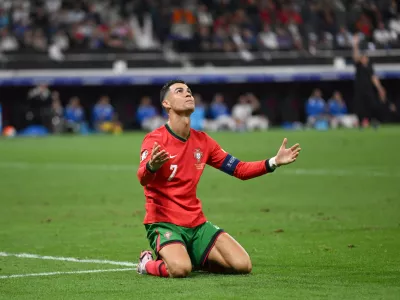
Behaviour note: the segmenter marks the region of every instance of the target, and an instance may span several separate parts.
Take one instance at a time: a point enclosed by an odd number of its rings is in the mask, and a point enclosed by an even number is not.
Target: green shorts
[[[145,224],[148,239],[151,247],[157,256],[159,251],[165,246],[174,243],[181,243],[186,247],[193,266],[199,268],[203,267],[214,244],[219,235],[224,232],[223,230],[208,221],[196,227],[190,228],[179,226],[169,223],[161,223]]]

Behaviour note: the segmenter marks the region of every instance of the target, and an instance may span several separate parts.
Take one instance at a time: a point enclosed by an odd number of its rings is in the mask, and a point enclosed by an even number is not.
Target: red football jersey
[[[206,219],[202,211],[202,205],[196,194],[197,186],[206,164],[210,165],[240,179],[248,179],[262,175],[272,171],[269,167],[268,161],[248,162],[241,162],[236,158],[222,150],[216,141],[203,132],[192,129],[187,140],[176,135],[166,124],[146,135],[143,141],[140,154],[140,165],[137,173],[140,182],[144,187],[144,192],[146,199],[146,215],[143,224],[166,222],[185,227],[194,227],[204,223]],[[170,154],[170,158],[160,169],[153,173],[147,164],[151,157],[151,153],[155,141]]]

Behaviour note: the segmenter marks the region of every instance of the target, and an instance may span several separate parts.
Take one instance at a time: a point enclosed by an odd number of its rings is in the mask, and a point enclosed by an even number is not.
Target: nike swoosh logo
[[[176,157],[177,155],[172,156],[171,154],[170,157],[171,159]]]

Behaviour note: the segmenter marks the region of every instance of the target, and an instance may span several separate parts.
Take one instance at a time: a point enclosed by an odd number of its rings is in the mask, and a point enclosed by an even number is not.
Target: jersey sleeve
[[[146,136],[142,143],[140,154],[140,162],[139,167],[137,172],[137,176],[141,185],[145,186],[153,181],[156,175],[150,168],[148,164],[149,161],[151,157],[151,152],[153,148],[153,146],[156,141],[155,139],[150,136]]]
[[[274,169],[270,168],[268,158],[267,160],[248,162],[242,162],[242,161],[223,150],[220,146],[215,140],[208,136],[208,146],[210,150],[210,154],[208,159],[207,164],[229,175],[233,176],[242,180],[246,180],[254,178],[274,171]]]

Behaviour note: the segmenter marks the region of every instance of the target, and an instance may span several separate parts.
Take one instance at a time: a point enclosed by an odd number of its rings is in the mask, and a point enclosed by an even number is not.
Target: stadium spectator
[[[292,37],[286,28],[282,26],[278,26],[276,30],[277,36],[278,45],[280,50],[290,50],[293,46],[293,41]]]
[[[232,116],[236,122],[236,126],[237,130],[241,131],[245,131],[247,130],[251,131],[256,130],[264,130],[268,129],[268,119],[264,116],[259,114],[260,107],[260,103],[258,99],[251,93],[247,93],[239,97],[238,103],[233,106],[232,111]]]
[[[221,51],[228,50],[232,51],[234,50],[234,46],[232,42],[229,38],[227,32],[227,31],[222,28],[216,28],[215,31],[214,35],[212,37],[212,50],[217,51]]]
[[[348,28],[341,26],[338,33],[336,36],[336,43],[339,49],[351,49],[352,45],[352,37],[351,33],[346,29]]]
[[[8,29],[5,27],[1,29],[0,30],[0,51],[13,51],[18,49],[19,47],[17,40],[14,36],[10,34]]]
[[[52,101],[51,106],[51,112],[52,122],[51,120],[52,128],[52,132],[56,134],[62,133],[64,130],[64,109],[61,103],[60,97],[58,91],[53,91],[51,94]]]
[[[186,7],[189,3],[189,1],[182,7],[175,7],[172,11],[171,18],[171,22],[170,35],[174,43],[177,50],[182,52],[186,52],[190,50],[192,45],[191,46],[191,41],[195,35],[195,29],[196,19],[193,11],[192,11]]]
[[[390,46],[391,44],[397,40],[397,33],[391,30],[385,28],[384,23],[380,21],[378,28],[374,30],[374,40],[378,46],[386,48]]]
[[[260,43],[261,49],[273,50],[277,50],[279,46],[277,37],[276,33],[272,31],[270,26],[268,24],[264,24],[263,29],[259,34],[258,37]]]
[[[322,93],[320,89],[315,89],[310,97],[306,103],[306,109],[305,107],[307,122],[307,126],[310,128],[314,128],[317,123],[318,122],[325,123],[327,120],[327,109],[325,101],[322,97]]]
[[[67,132],[78,133],[81,131],[81,128],[85,120],[84,110],[83,109],[80,103],[80,99],[76,96],[71,98],[68,105],[66,106],[65,111],[65,124],[66,130]]]
[[[26,117],[29,122],[36,125],[41,125],[46,127],[50,132],[52,128],[51,123],[51,104],[52,100],[51,97],[51,93],[47,85],[41,84],[29,90],[28,95],[28,111]]]
[[[370,122],[375,127],[377,126],[381,117],[382,109],[382,103],[387,103],[386,90],[382,85],[379,78],[375,75],[373,67],[366,53],[360,51],[359,46],[359,36],[355,35],[353,38],[353,58],[356,69],[356,74],[354,84],[355,95],[354,100],[355,111],[359,119],[359,123],[364,127],[368,127]],[[376,97],[376,92],[378,92],[378,97]]]
[[[261,1],[259,5],[259,17],[262,23],[270,25],[276,22],[276,18],[277,14],[276,7],[275,3],[271,0],[266,0],[268,1]]]
[[[289,23],[293,22],[297,25],[299,25],[303,23],[302,17],[301,16],[295,9],[294,5],[292,4],[283,4],[281,9],[278,13],[278,19],[280,23],[284,25],[288,25]]]
[[[159,46],[159,45],[155,38],[154,33],[154,29],[153,20],[150,13],[146,13],[143,17],[143,24],[141,27],[139,19],[140,16],[134,15],[131,19],[129,24],[132,28],[133,32],[133,38],[135,42],[135,46],[139,49],[151,49]]]
[[[161,126],[167,121],[159,115],[155,107],[152,103],[152,102],[149,96],[144,96],[141,100],[138,108],[136,114],[136,119],[139,124],[140,124],[141,128],[147,131],[152,131]]]
[[[397,14],[395,18],[390,19],[389,24],[389,29],[393,31],[398,35],[400,35],[400,13],[398,14]]]
[[[328,113],[330,117],[330,124],[331,128],[335,129],[340,126],[347,128],[351,128],[358,127],[358,119],[356,115],[350,114],[348,112],[347,107],[343,99],[342,95],[339,91],[335,91],[332,96],[328,103]]]
[[[7,14],[4,10],[5,9],[0,8],[0,29],[7,27],[8,27],[9,23],[9,18]]]
[[[235,121],[230,115],[228,107],[225,102],[224,96],[219,93],[215,95],[213,100],[210,106],[209,112],[211,119],[208,123],[209,123],[209,130],[213,131],[228,130],[235,131],[236,127]]]
[[[202,4],[198,6],[197,13],[197,19],[200,26],[202,26],[211,27],[213,24],[213,17],[211,13],[209,11],[207,6]]]
[[[362,14],[356,23],[356,28],[358,32],[360,32],[369,39],[370,39],[372,35],[373,27],[371,20],[366,14]]]
[[[198,32],[195,37],[196,50],[200,52],[204,52],[209,51],[211,50],[212,44],[210,32],[210,30],[209,28],[205,26],[201,26],[198,31]]]
[[[198,51],[196,42],[199,35],[204,37],[200,48],[204,51],[238,51],[246,61],[254,57],[249,50],[258,50],[254,46],[255,36],[265,49],[276,49],[278,43],[280,49],[301,49],[310,41],[309,49],[313,53],[319,48],[330,49],[332,45],[331,40],[336,38],[338,48],[348,48],[347,33],[341,32],[336,36],[338,27],[347,27],[363,33],[370,42],[376,29],[381,30],[389,28],[398,34],[400,30],[398,12],[398,4],[394,1],[341,1],[283,1],[273,0],[257,1],[253,0],[243,1],[184,1],[182,5],[164,5],[162,1],[86,1],[79,3],[56,0],[50,1],[3,1],[0,5],[0,29],[9,29],[5,45],[14,50],[20,47],[44,52],[50,46],[54,53],[54,46],[61,51],[68,49],[103,49],[112,48],[129,50],[161,48],[162,44],[168,45],[173,44],[178,51]],[[382,29],[380,23],[386,24]]]
[[[38,51],[46,51],[48,48],[48,43],[45,35],[43,29],[39,28],[33,32],[32,42],[31,46],[34,47],[32,48]]]
[[[238,25],[233,25],[230,27],[230,31],[231,37],[234,43],[235,48],[237,49],[241,56],[243,60],[251,60],[253,57],[249,50],[251,50],[251,45],[247,43],[246,42],[246,38]]]
[[[252,110],[252,114],[248,119],[247,124],[247,128],[249,131],[260,130],[267,130],[269,126],[269,121],[267,117],[261,112],[261,104],[259,100],[255,95],[251,93],[247,93],[246,95],[248,100],[248,103],[250,103]]]
[[[117,117],[114,111],[114,107],[110,104],[110,100],[108,96],[102,95],[93,109],[92,115],[94,127],[97,132],[109,132],[118,133],[123,129],[118,127],[120,127],[119,121],[118,123]]]
[[[56,46],[61,50],[67,50],[69,47],[70,42],[69,41],[68,37],[65,31],[61,29],[59,29],[55,34],[52,39],[52,44]]]

